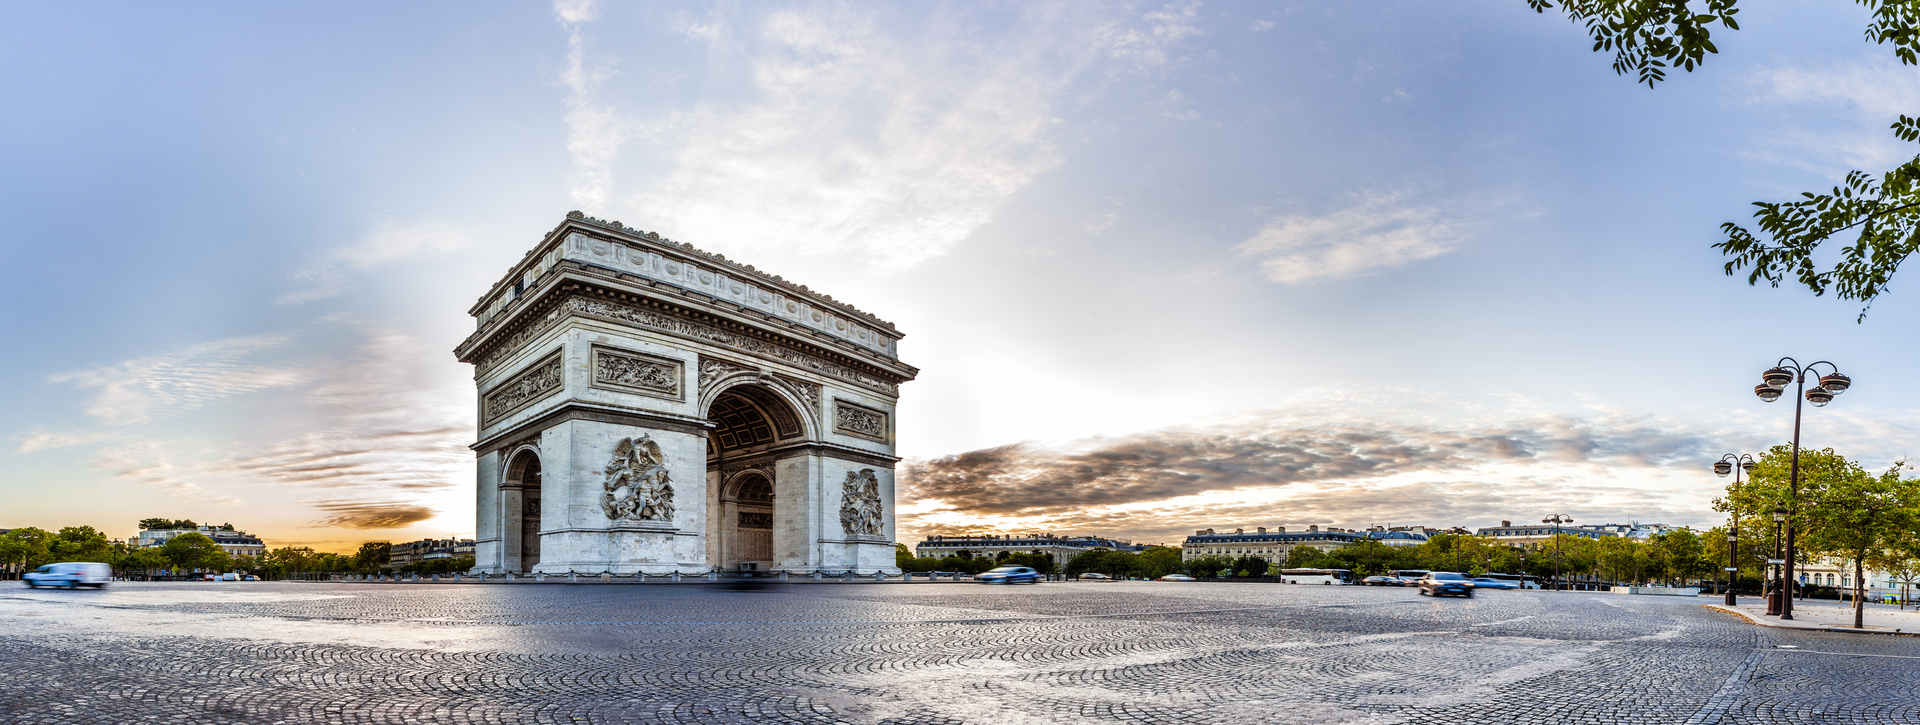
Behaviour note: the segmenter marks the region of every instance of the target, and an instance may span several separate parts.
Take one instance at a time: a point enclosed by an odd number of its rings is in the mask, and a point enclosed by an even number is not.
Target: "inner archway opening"
[[[540,559],[541,501],[541,465],[537,454],[530,450],[517,454],[508,467],[507,483],[519,491],[519,509],[508,514],[517,518],[512,523],[517,523],[520,556],[518,572],[531,572]]]

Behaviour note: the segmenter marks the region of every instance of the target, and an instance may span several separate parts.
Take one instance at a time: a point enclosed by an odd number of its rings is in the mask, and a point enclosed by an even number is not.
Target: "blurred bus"
[[[1280,572],[1281,579],[1284,583],[1295,584],[1349,585],[1354,583],[1355,579],[1352,571],[1344,569],[1285,569]]]

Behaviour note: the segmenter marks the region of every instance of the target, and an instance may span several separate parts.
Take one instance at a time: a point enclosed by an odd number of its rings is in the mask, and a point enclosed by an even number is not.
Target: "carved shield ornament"
[[[635,438],[624,438],[617,444],[611,460],[606,469],[602,507],[610,520],[671,521],[674,514],[674,493],[662,450],[648,435]]]
[[[840,515],[844,530],[848,535],[867,536],[880,536],[883,525],[883,513],[878,481],[873,469],[863,469],[857,472],[849,472],[843,487],[842,505]]]

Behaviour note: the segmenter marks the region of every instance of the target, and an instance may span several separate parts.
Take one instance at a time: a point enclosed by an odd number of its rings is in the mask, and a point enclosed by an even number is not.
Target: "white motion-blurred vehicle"
[[[108,564],[93,562],[50,563],[22,576],[28,588],[36,588],[43,586],[62,586],[70,589],[81,586],[104,587],[111,581],[111,571]]]

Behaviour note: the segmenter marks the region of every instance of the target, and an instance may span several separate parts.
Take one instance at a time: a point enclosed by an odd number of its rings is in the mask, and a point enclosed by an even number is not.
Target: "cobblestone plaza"
[[[1920,722],[1920,639],[1765,629],[1699,606],[1705,600],[1576,593],[1486,592],[1471,600],[1422,598],[1411,589],[1139,582],[996,587],[962,584],[804,584],[771,591],[733,591],[696,585],[182,583],[116,585],[100,592],[11,589],[0,600],[0,721],[44,723],[496,723],[659,722],[958,723],[1594,723]]]

